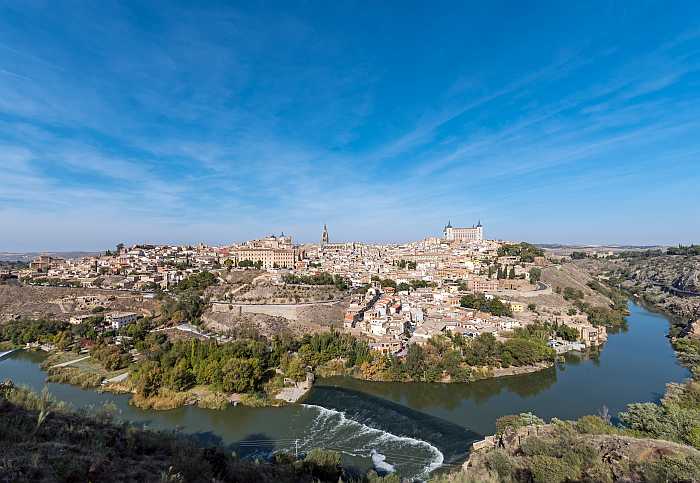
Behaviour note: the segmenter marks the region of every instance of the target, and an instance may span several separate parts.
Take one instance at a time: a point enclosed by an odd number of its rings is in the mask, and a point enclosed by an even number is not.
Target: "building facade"
[[[297,251],[293,248],[241,248],[231,252],[235,259],[236,264],[246,260],[254,263],[259,262],[262,264],[262,268],[294,268],[297,257]]]
[[[453,227],[450,222],[445,226],[443,231],[444,237],[447,241],[467,242],[474,241],[483,241],[483,226],[479,220],[478,224],[471,227]]]

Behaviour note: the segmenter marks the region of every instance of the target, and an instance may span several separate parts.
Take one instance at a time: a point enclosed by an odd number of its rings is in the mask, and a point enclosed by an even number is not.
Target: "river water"
[[[485,380],[467,384],[389,383],[368,382],[343,377],[319,379],[302,404],[276,408],[232,407],[222,411],[188,407],[165,411],[141,410],[128,405],[129,396],[95,392],[63,384],[48,384],[49,391],[57,398],[78,407],[99,407],[110,401],[116,406],[122,419],[130,420],[154,429],[177,430],[192,434],[206,443],[226,445],[240,454],[267,454],[276,450],[304,451],[316,447],[340,450],[346,463],[363,471],[373,466],[408,477],[422,478],[435,468],[447,468],[462,461],[472,441],[495,431],[495,419],[503,415],[530,411],[543,418],[573,419],[586,414],[597,414],[605,405],[613,416],[633,402],[658,401],[663,394],[666,382],[681,382],[689,373],[678,364],[666,335],[669,323],[667,318],[630,303],[629,331],[611,335],[600,353],[587,356],[568,355],[566,363],[535,373]],[[38,391],[45,385],[45,376],[40,367],[44,354],[20,351],[0,358],[0,381],[7,378]]]

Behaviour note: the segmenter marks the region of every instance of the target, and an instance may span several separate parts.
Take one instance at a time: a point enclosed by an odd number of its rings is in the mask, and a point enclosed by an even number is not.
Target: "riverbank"
[[[585,414],[596,414],[605,404],[613,415],[635,401],[656,401],[667,381],[682,381],[688,372],[678,366],[674,353],[665,336],[668,325],[666,320],[632,304],[628,332],[611,335],[603,351],[585,356],[578,354],[566,355],[567,363],[527,374],[485,379],[466,384],[375,382],[345,377],[317,380],[304,401],[305,405],[291,404],[275,408],[238,406],[216,411],[187,406],[165,411],[140,409],[128,403],[132,395],[86,390],[63,384],[48,384],[49,391],[59,399],[66,401],[78,408],[99,408],[106,404],[116,408],[121,419],[154,428],[203,435],[203,443],[229,445],[246,440],[254,440],[248,445],[232,448],[238,454],[294,449],[294,441],[298,439],[300,451],[315,447],[348,449],[342,460],[352,466],[371,467],[370,449],[377,449],[403,478],[423,474],[428,467],[459,464],[466,454],[471,440],[467,437],[445,437],[445,427],[451,436],[457,428],[466,428],[480,435],[494,433],[496,419],[504,415],[533,411],[543,418],[575,419]],[[19,351],[0,361],[0,380],[10,378],[39,392],[44,387],[46,377],[38,365],[46,358],[43,352]],[[446,458],[440,464],[440,455],[426,443],[438,449]],[[349,388],[354,392],[327,390],[328,388]],[[401,436],[413,436],[410,441]]]
[[[146,397],[140,396],[132,380],[127,379],[112,383],[104,383],[109,379],[124,376],[126,370],[106,371],[94,360],[84,356],[76,358],[74,353],[56,351],[48,354],[41,365],[49,382],[55,383],[68,384],[85,389],[92,389],[102,392],[131,395],[130,404],[141,409],[163,411],[189,406],[211,409],[222,410],[230,406],[240,405],[250,407],[277,407],[287,404],[293,404],[303,399],[313,386],[313,382],[297,383],[293,386],[285,385],[278,379],[269,381],[262,392],[245,394],[235,393],[227,393],[202,385],[198,385],[183,391],[174,391],[163,387],[157,394]],[[548,362],[525,366],[514,366],[505,368],[479,367],[472,368],[472,382],[533,373],[553,368],[554,364]],[[409,380],[395,381],[384,378],[371,379],[362,376],[356,368],[346,368],[343,361],[333,361],[332,363],[319,367],[316,373],[323,378],[338,376],[351,377],[359,381],[410,384],[415,383]],[[452,381],[444,379],[435,383],[442,384],[466,384],[462,381]]]
[[[666,305],[651,304],[642,296],[636,298],[649,310],[666,316],[669,322],[667,333],[678,361],[691,371],[691,378],[682,383],[669,382],[665,394],[659,403],[636,403],[628,405],[628,410],[619,414],[619,424],[613,425],[607,412],[594,416],[585,416],[575,421],[562,421],[555,418],[549,424],[530,414],[501,417],[497,424],[498,432],[473,445],[471,452],[461,471],[435,479],[436,483],[467,480],[502,481],[557,481],[585,479],[608,481],[623,479],[634,481],[700,481],[700,375],[700,338],[694,329],[694,320],[684,320],[685,311],[671,314]]]
[[[339,453],[312,449],[299,457],[285,453],[270,461],[240,458],[230,451],[201,444],[193,438],[170,432],[157,432],[144,430],[131,424],[112,424],[113,414],[103,410],[92,415],[74,413],[48,395],[38,395],[10,384],[0,384],[0,445],[3,449],[3,466],[2,479],[8,481],[252,481],[263,483],[292,483],[302,481],[316,481],[334,483],[340,480],[347,481],[348,477],[341,466]]]

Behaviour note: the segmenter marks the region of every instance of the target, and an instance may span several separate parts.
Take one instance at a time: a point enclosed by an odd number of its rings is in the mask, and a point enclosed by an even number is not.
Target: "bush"
[[[522,427],[532,425],[540,425],[544,424],[544,420],[531,413],[523,413],[516,415],[508,415],[501,417],[496,420],[496,424],[497,434],[501,434],[509,427],[516,429]]]
[[[305,464],[311,468],[311,470],[315,477],[323,479],[325,481],[337,480],[341,475],[341,458],[339,452],[315,448],[310,451],[303,460]]]
[[[489,468],[497,472],[498,475],[501,480],[506,481],[510,480],[516,465],[511,456],[501,449],[497,449],[490,452],[486,457],[486,463]]]
[[[549,456],[539,455],[528,458],[529,467],[534,483],[549,483],[562,482],[568,480],[574,480],[578,478],[580,470],[571,466],[564,460]]]
[[[616,428],[611,425],[598,416],[588,415],[578,419],[575,424],[575,428],[579,433],[586,434],[613,434],[618,432]]]
[[[644,463],[633,469],[644,475],[645,481],[674,482],[686,482],[697,481],[698,475],[700,475],[700,458],[661,455],[658,460]]]

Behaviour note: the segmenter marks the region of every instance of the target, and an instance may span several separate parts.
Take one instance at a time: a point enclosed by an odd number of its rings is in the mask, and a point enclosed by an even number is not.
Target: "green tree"
[[[195,377],[186,359],[180,359],[177,363],[166,375],[167,385],[170,388],[176,391],[183,391],[188,389],[194,385],[195,381]]]
[[[157,394],[162,384],[162,372],[158,363],[153,361],[146,361],[141,364],[133,374],[133,377],[136,382],[136,390],[138,394],[144,397],[149,397]]]
[[[262,379],[263,371],[260,362],[257,358],[232,358],[225,362],[222,369],[223,376],[222,385],[222,389],[227,392],[235,392],[240,393],[251,392],[256,390]]]
[[[423,377],[425,369],[425,355],[422,347],[417,344],[412,344],[408,346],[405,365],[408,373],[414,380],[421,380]]]

